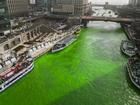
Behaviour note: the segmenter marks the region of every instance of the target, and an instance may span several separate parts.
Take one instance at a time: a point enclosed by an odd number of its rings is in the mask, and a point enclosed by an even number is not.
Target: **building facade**
[[[7,5],[9,13],[9,14],[11,17],[24,16],[28,15],[29,11],[29,1],[27,0],[5,0],[7,1]]]
[[[1,0],[0,3],[0,16],[3,17],[7,18],[8,16],[11,17],[24,16],[28,14],[29,12],[29,4],[28,6],[29,2],[28,0]]]
[[[9,30],[11,26],[10,24],[10,20],[18,17],[28,16],[29,12],[29,1],[27,0],[0,0],[0,34],[4,32],[2,31]]]
[[[47,7],[47,0],[36,0],[37,7],[39,11],[45,11]]]
[[[29,30],[27,30],[23,32],[19,33],[15,35],[14,34],[10,34],[11,37],[8,37],[0,38],[0,52],[1,50],[0,55],[2,54],[6,54],[5,55],[9,53],[15,49],[22,45],[26,42],[32,41],[33,40],[42,35],[41,31],[42,32],[41,28],[42,30],[43,28],[42,29],[43,25],[38,25],[33,27]]]
[[[6,0],[1,0],[0,3],[0,29],[6,28],[9,27],[9,14]]]
[[[132,6],[138,6],[136,7],[140,6],[140,0],[129,0],[129,5]]]
[[[29,5],[30,11],[31,13],[36,12],[42,12],[47,10],[48,8],[47,9],[48,4],[48,0],[29,0]]]
[[[50,12],[56,14],[62,14],[77,15],[83,15],[87,13],[89,9],[89,5],[88,0],[50,0],[49,2],[51,6],[50,8]]]

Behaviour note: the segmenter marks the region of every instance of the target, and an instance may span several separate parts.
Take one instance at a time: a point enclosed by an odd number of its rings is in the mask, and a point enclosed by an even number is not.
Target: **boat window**
[[[30,61],[34,60],[31,58],[26,59],[29,61]]]

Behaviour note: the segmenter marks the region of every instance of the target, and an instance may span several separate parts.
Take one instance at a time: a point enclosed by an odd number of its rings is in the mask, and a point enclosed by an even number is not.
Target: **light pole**
[[[10,24],[10,35],[12,33],[12,29],[11,18],[10,11],[8,7],[8,20]]]

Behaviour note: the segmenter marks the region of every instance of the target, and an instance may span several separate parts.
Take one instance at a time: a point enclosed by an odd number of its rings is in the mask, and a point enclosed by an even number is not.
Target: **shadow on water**
[[[119,28],[115,30],[103,30],[99,29],[101,33],[107,33],[111,32],[120,33],[118,34],[122,33],[122,28]]]
[[[119,67],[117,68],[111,72],[108,73],[102,76],[97,78],[94,80],[89,81],[88,83],[81,87],[73,91],[68,93],[62,97],[61,97],[50,104],[48,105],[124,105],[125,95],[126,95],[124,89],[125,91],[124,83],[125,85],[124,81],[121,80],[121,76],[124,76],[123,71],[117,72],[120,70],[122,70],[122,67]]]

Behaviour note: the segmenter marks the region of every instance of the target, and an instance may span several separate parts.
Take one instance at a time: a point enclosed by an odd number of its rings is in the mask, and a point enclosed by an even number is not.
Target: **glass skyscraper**
[[[9,19],[9,14],[7,5],[6,0],[1,0],[0,3],[0,29],[6,28],[9,27],[10,22]]]
[[[129,0],[129,4],[132,6],[140,6],[140,0]]]
[[[88,0],[49,0],[49,2],[51,6],[50,8],[51,12],[61,14],[61,13],[64,14],[80,15],[81,15],[85,14],[88,10],[89,6]]]

